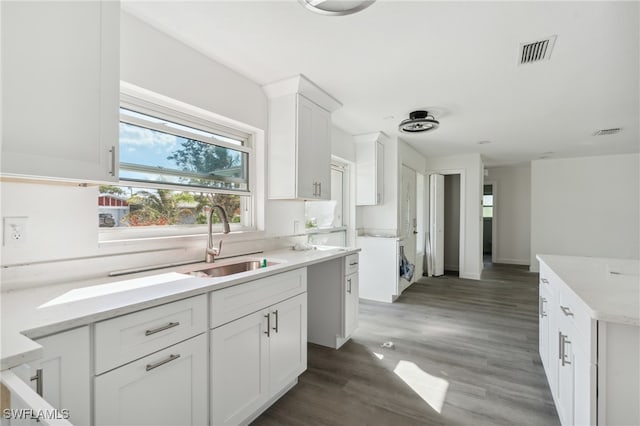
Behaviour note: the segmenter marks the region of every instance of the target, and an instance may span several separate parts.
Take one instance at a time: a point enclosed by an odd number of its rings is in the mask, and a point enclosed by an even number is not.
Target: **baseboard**
[[[460,272],[459,277],[464,279],[479,280],[480,280],[480,274],[478,273],[470,273]]]
[[[528,259],[513,259],[497,258],[494,263],[505,264],[521,265],[525,266],[529,266],[530,262]]]

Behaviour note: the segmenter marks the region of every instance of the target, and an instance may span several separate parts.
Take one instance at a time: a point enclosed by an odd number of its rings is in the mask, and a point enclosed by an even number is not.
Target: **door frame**
[[[484,185],[489,185],[492,187],[493,205],[492,218],[491,222],[492,230],[492,242],[491,246],[492,252],[491,258],[492,264],[496,262],[497,258],[497,250],[498,246],[497,235],[498,235],[497,230],[498,218],[497,211],[498,199],[497,195],[498,185],[497,181],[489,180],[483,182],[483,197],[484,195]],[[484,268],[484,261],[483,263],[483,270]],[[484,215],[483,218],[484,221]]]
[[[465,251],[466,231],[465,227],[466,213],[466,188],[465,169],[445,169],[441,170],[427,170],[425,174],[425,179],[428,179],[431,174],[451,175],[460,174],[460,222],[459,226],[460,230],[459,243],[459,274],[460,278],[465,278],[466,273],[465,262]],[[425,213],[427,217],[425,223],[430,225],[429,208],[425,208]],[[427,184],[425,187],[428,197],[430,188]],[[425,229],[430,229],[430,227],[426,225]],[[429,234],[429,239],[432,237]]]
[[[417,186],[417,177],[420,172],[410,165],[402,162],[399,168],[399,184],[400,190],[398,193],[398,234],[400,238],[400,247],[406,247],[408,240],[407,238],[411,232],[412,225],[410,222],[406,237],[399,232],[402,228],[401,220],[402,204],[404,200],[402,200],[403,176],[404,176],[403,169],[405,167],[410,170],[415,174],[416,178],[414,178],[413,183],[415,187],[415,191],[413,195],[415,204],[415,215],[416,227],[413,229],[417,229],[417,218],[418,208],[417,203],[418,199],[417,194],[418,189]],[[398,295],[402,293],[407,288],[418,280],[419,278],[415,273],[415,268],[414,270],[414,274],[411,280],[405,287],[402,282],[403,278],[401,277],[398,278]],[[417,255],[418,257],[416,241],[414,239],[412,248],[415,252],[413,261],[414,265],[418,262]],[[417,241],[417,234],[413,234],[414,237]]]

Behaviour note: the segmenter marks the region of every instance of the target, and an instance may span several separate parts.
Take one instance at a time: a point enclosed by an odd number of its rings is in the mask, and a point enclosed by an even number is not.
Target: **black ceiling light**
[[[410,112],[409,118],[402,121],[399,125],[399,130],[404,133],[417,133],[429,131],[437,129],[439,126],[439,121],[435,120],[432,114],[428,113],[428,111],[420,110]]]
[[[306,8],[314,12],[325,15],[331,15],[335,16],[348,15],[359,12],[370,6],[375,0],[358,1],[342,0],[299,0],[300,3]]]

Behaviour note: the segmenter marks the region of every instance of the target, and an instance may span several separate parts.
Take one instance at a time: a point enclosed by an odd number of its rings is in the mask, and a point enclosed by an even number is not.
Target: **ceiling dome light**
[[[312,11],[320,14],[337,16],[353,14],[363,10],[371,5],[376,0],[358,1],[326,0],[299,0],[300,3],[306,8]]]
[[[439,126],[439,122],[430,114],[426,111],[420,110],[410,112],[409,118],[402,121],[399,125],[399,131],[406,133],[417,133],[429,131],[437,129]]]

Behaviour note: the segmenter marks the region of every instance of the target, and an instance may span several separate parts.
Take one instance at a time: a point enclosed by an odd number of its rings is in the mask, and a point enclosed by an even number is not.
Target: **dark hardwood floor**
[[[393,304],[360,301],[360,326],[353,338],[338,351],[309,344],[308,369],[300,378],[297,385],[255,421],[255,425],[555,425],[559,423],[538,353],[537,274],[528,273],[525,267],[497,265],[484,270],[481,281],[464,280],[453,276],[423,279],[413,285]],[[393,348],[382,348],[384,342],[393,342]]]

